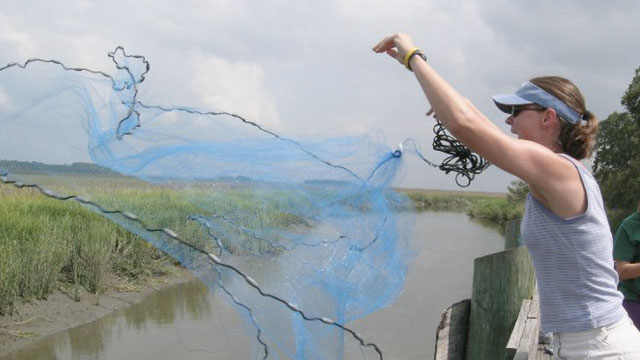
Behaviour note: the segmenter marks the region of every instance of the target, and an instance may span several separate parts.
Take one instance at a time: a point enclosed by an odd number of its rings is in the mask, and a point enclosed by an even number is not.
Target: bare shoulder
[[[582,164],[578,162],[575,164],[570,160],[564,157],[554,154],[555,159],[547,163],[552,167],[549,170],[547,179],[530,186],[532,195],[547,208],[559,217],[566,218],[574,217],[583,214],[587,208],[587,197],[584,185],[578,169]]]

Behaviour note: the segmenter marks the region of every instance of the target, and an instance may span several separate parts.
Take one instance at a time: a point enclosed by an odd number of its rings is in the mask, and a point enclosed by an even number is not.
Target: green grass
[[[398,189],[399,192],[408,196],[416,210],[467,212],[476,204],[488,201],[494,201],[497,203],[508,202],[506,194],[500,193],[476,192],[452,191],[429,190],[411,189]]]
[[[99,215],[84,208],[75,202],[50,199],[32,190],[18,190],[2,184],[0,193],[0,314],[12,313],[19,303],[33,299],[45,299],[60,284],[71,285],[76,295],[79,289],[99,294],[103,291],[107,280],[120,277],[139,278],[144,275],[164,271],[165,257],[144,241]]]
[[[34,299],[45,299],[57,287],[69,289],[76,298],[81,290],[100,295],[107,286],[115,281],[131,282],[166,270],[166,265],[173,262],[145,240],[73,200],[62,201],[46,197],[36,190],[16,188],[10,185],[0,184],[0,315],[13,312],[20,303]],[[147,227],[159,229],[168,228],[178,233],[181,239],[207,251],[213,251],[216,245],[198,222],[188,219],[190,215],[220,214],[227,216],[242,216],[237,219],[247,228],[275,227],[279,228],[310,227],[300,216],[290,213],[288,209],[305,205],[298,195],[271,189],[260,194],[241,187],[227,187],[219,191],[212,191],[210,187],[183,189],[161,185],[145,184],[132,179],[116,178],[113,182],[87,176],[74,179],[68,176],[34,179],[46,183],[48,188],[63,194],[72,193],[91,194],[90,200],[107,210],[125,210],[136,215]],[[236,253],[275,253],[282,251],[263,241],[259,241],[249,235],[244,236],[237,235],[233,244],[222,241],[227,250]],[[121,214],[109,215],[116,221],[127,221]],[[70,190],[70,183],[81,183],[81,188]],[[140,229],[139,223],[131,221],[130,225]]]
[[[521,202],[513,202],[506,199],[480,199],[472,204],[467,211],[467,213],[470,217],[490,223],[503,232],[507,221],[521,219],[524,211],[524,204]]]
[[[176,263],[144,240],[99,214],[72,200],[62,201],[49,198],[37,191],[0,184],[0,314],[12,313],[21,302],[37,299],[44,299],[57,288],[66,289],[75,297],[83,290],[99,295],[109,286],[141,280],[151,275],[168,271],[167,265]],[[234,219],[247,228],[303,229],[314,225],[289,210],[303,208],[313,214],[312,202],[307,196],[323,197],[324,193],[310,195],[273,189],[257,191],[234,185],[199,183],[185,190],[175,186],[152,185],[133,179],[119,177],[106,179],[88,176],[73,177],[66,175],[30,179],[60,193],[91,194],[90,200],[109,210],[125,210],[138,216],[149,228],[170,228],[178,233],[180,238],[208,251],[214,251],[216,245],[198,222],[187,219],[189,215],[223,215]],[[500,224],[518,214],[512,207],[504,194],[434,191],[399,189],[411,199],[414,209],[425,210],[468,212],[471,216]],[[233,243],[223,242],[226,250],[236,253],[276,253],[281,250],[247,235],[237,235],[237,229],[230,229],[235,232]],[[356,202],[352,206],[367,212],[367,205]],[[112,215],[114,221],[127,221],[120,215]],[[71,189],[71,184],[81,184],[80,188]]]
[[[503,233],[507,221],[521,218],[523,213],[523,201],[510,199],[507,194],[501,193],[447,191],[404,189],[398,190],[408,196],[416,210],[464,212],[474,219]]]

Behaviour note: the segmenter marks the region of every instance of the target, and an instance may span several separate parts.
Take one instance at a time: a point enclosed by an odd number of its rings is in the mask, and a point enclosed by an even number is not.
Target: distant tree
[[[640,127],[640,67],[635,71],[635,75],[627,90],[623,96],[621,100],[622,105],[626,108],[628,112],[632,117],[639,129]]]
[[[622,113],[614,112],[599,124],[599,134],[596,142],[593,169],[594,175],[600,184],[603,197],[608,208],[612,210],[610,214],[610,221],[613,228],[617,226],[622,217],[634,211],[640,198],[640,66],[635,72],[635,76],[621,99],[621,103],[627,110]]]
[[[513,203],[517,203],[524,202],[529,191],[527,183],[523,181],[518,179],[519,180],[513,180],[508,187],[508,192],[507,197],[509,201]]]

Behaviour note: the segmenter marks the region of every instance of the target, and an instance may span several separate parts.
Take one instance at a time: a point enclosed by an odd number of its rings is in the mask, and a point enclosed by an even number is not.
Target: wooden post
[[[470,299],[466,299],[452,305],[443,312],[442,317],[437,329],[434,360],[464,360],[469,322]]]
[[[520,227],[521,219],[512,220],[508,221],[505,225],[505,250],[508,249],[518,247],[524,245],[521,236],[520,231]]]
[[[532,298],[535,287],[535,274],[529,254],[525,247],[518,247],[475,259],[474,266],[473,284],[468,335],[465,359],[470,360],[499,360],[507,358],[506,346],[519,313],[523,300]]]

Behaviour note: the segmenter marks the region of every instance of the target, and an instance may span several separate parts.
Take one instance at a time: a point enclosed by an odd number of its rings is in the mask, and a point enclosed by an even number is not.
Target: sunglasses
[[[511,109],[511,116],[513,117],[517,117],[521,112],[526,110],[541,111],[545,111],[547,108],[540,106],[512,106]]]

